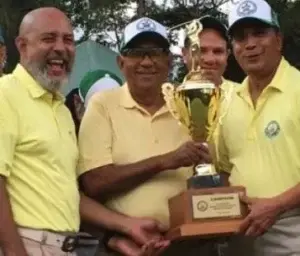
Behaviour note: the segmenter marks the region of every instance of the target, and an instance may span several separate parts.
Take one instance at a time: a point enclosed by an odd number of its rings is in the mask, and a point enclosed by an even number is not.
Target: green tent
[[[63,90],[64,95],[66,95],[73,89],[79,86],[81,80],[87,72],[96,70],[97,69],[104,69],[110,71],[114,73],[118,76],[124,81],[124,78],[118,66],[116,61],[117,53],[106,47],[91,40],[87,40],[76,47],[76,55],[74,64],[71,76],[68,84]]]

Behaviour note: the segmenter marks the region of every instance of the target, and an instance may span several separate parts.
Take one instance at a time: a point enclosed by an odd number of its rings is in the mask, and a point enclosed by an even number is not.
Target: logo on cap
[[[141,31],[155,31],[156,29],[156,27],[152,20],[147,19],[143,19],[137,23],[137,29]]]
[[[232,4],[235,5],[239,4],[240,2],[240,0],[231,0]]]
[[[240,16],[245,16],[250,15],[256,12],[257,10],[257,5],[253,2],[248,0],[243,2],[238,6],[237,10],[237,14]]]

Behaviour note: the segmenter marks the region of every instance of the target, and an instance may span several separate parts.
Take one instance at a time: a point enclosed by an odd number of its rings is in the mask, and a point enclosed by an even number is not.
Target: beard
[[[47,70],[47,64],[35,63],[30,62],[26,64],[26,68],[28,71],[40,86],[51,93],[56,93],[61,90],[62,87],[68,83],[69,78],[70,70],[67,71],[68,76],[54,78],[49,76]]]

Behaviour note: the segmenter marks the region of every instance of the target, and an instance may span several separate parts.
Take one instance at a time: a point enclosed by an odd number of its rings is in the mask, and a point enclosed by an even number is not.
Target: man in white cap
[[[282,55],[282,37],[276,14],[264,0],[243,0],[233,4],[229,13],[229,32],[232,39],[233,52],[239,64],[248,76],[237,90],[233,97],[229,108],[223,119],[220,129],[219,159],[221,168],[227,175],[231,185],[242,185],[247,189],[247,196],[241,198],[249,206],[250,212],[240,227],[240,232],[246,236],[254,237],[254,255],[269,256],[300,255],[299,239],[300,235],[300,171],[299,167],[300,159],[300,115],[299,108],[300,88],[297,84],[300,78],[300,72],[288,63]]]
[[[148,217],[158,220],[167,226],[169,226],[168,199],[186,189],[186,181],[192,174],[192,166],[202,160],[203,144],[193,142],[173,117],[166,106],[161,90],[161,86],[167,79],[171,62],[168,37],[166,28],[154,20],[144,17],[131,23],[125,28],[123,37],[124,41],[118,59],[119,66],[127,81],[122,87],[95,95],[91,99],[82,121],[79,136],[79,144],[81,155],[81,180],[87,194],[92,197],[106,200],[106,205],[116,211],[131,216]],[[168,252],[166,250],[167,255],[181,255],[188,249],[190,255],[199,254],[201,246],[200,242],[197,248],[174,249]],[[160,233],[152,232],[152,236],[161,237]]]

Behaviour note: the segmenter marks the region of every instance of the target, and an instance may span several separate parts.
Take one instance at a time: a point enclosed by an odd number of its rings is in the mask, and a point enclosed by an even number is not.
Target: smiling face
[[[259,74],[263,72],[270,72],[274,69],[278,62],[277,60],[281,58],[282,41],[282,37],[278,31],[271,27],[260,22],[254,22],[237,25],[232,32],[232,36],[233,40],[232,42],[233,50],[235,57],[239,64],[242,68],[247,74]]]
[[[136,90],[157,90],[167,80],[170,64],[170,58],[169,49],[161,44],[160,41],[155,39],[155,36],[151,37],[144,37],[142,36],[134,41],[127,49],[124,49],[118,59],[119,66],[123,73],[129,86]]]
[[[223,73],[224,73],[227,65],[227,61],[229,52],[227,45],[227,41],[221,36],[219,32],[214,29],[207,28],[202,31],[199,35],[201,55],[200,53],[200,66],[204,77],[209,80],[213,82],[218,86],[222,80]],[[192,59],[188,48],[183,48],[183,57],[187,66],[190,71],[191,65]]]
[[[33,25],[28,29],[28,33],[19,36],[16,41],[21,58],[21,63],[38,82],[41,86],[50,91],[58,91],[62,85],[66,83],[70,74],[74,59],[75,51],[75,47],[72,29],[71,25],[69,21],[61,11],[48,10],[35,16],[32,21]]]

